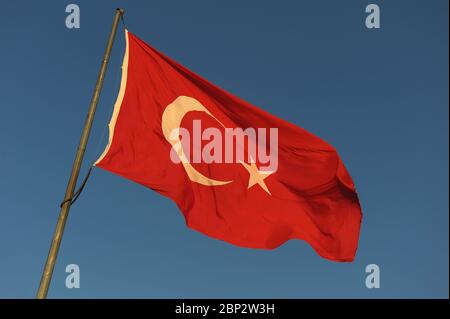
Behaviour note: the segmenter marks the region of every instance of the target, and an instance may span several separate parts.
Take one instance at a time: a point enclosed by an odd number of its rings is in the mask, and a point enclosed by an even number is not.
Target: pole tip
[[[122,8],[116,8],[116,9],[122,16],[124,13],[124,9]]]

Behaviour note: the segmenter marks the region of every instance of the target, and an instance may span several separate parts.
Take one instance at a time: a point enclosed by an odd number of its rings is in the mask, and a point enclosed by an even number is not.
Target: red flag
[[[126,32],[126,50],[123,61],[121,86],[110,124],[109,144],[97,162],[97,166],[148,187],[174,200],[184,215],[187,226],[210,236],[242,247],[274,249],[292,238],[307,241],[320,256],[335,261],[353,261],[356,252],[362,214],[353,182],[334,148],[323,140],[292,124],[274,116],[217,87],[154,49],[131,33]]]

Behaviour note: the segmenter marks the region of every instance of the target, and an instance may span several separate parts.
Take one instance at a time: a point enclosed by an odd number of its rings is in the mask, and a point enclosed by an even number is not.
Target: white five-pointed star
[[[249,178],[248,189],[256,184],[260,185],[260,187],[266,191],[270,196],[271,194],[269,190],[268,190],[267,186],[264,181],[264,179],[265,179],[273,173],[273,171],[260,171],[257,167],[255,163],[251,162],[250,164],[240,161],[240,162],[249,173],[250,174]]]

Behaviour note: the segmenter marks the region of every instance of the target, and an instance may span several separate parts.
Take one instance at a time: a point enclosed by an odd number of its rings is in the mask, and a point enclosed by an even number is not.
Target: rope
[[[82,192],[89,178],[94,167],[95,160],[98,158],[98,154],[93,161],[86,174],[80,186],[74,193],[72,197],[65,200],[61,202],[60,207],[61,207],[68,202],[70,207],[78,198]],[[111,109],[110,113],[112,113],[113,109],[115,94],[118,90],[119,82],[119,76],[120,72],[116,72],[119,70],[116,70],[115,75],[114,86],[110,106],[111,104]],[[99,151],[100,145],[105,136],[106,130],[109,127],[107,123],[103,128],[101,136],[97,143],[94,154],[97,154]],[[126,29],[125,21],[124,20],[123,15],[121,15],[121,20],[124,28]],[[121,69],[121,64],[120,67]]]
[[[60,204],[60,208],[61,207],[67,202],[69,202],[69,206],[71,206],[78,198],[82,192],[91,174],[92,170],[95,167],[91,165],[87,173],[80,186],[75,192],[73,195],[73,197],[66,199]]]
[[[126,28],[127,30],[125,20],[124,17],[124,16],[122,13],[121,17],[121,21],[125,30]]]

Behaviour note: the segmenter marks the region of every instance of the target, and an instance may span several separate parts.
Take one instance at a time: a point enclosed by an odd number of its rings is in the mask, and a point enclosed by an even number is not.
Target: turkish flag
[[[148,187],[175,201],[185,218],[187,226],[209,236],[242,247],[266,249],[273,249],[292,239],[305,240],[322,257],[336,261],[353,261],[357,248],[362,214],[353,181],[334,148],[324,141],[301,128],[268,113],[219,88],[156,50],[126,30],[126,49],[123,62],[121,86],[109,127],[109,143],[97,162],[97,166]],[[245,133],[241,139],[232,133]]]

